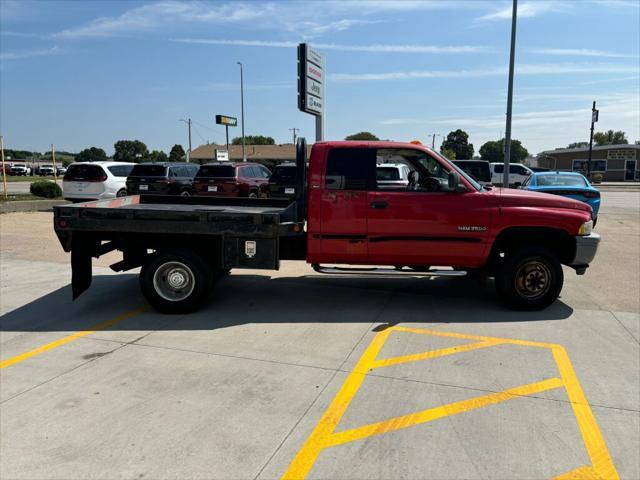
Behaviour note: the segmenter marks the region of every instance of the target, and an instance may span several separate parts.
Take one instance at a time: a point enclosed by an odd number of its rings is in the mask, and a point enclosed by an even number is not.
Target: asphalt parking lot
[[[489,284],[466,279],[402,279],[340,278],[316,275],[307,265],[287,261],[279,272],[238,270],[220,281],[206,309],[188,316],[163,316],[146,308],[135,273],[113,274],[107,267],[114,257],[97,260],[93,287],[76,302],[71,302],[69,261],[53,235],[50,213],[24,213],[0,215],[0,268],[0,477],[4,479],[277,479],[595,479],[640,479],[640,192],[605,192],[597,229],[604,236],[597,259],[584,277],[567,270],[561,299],[545,311],[520,313],[502,309]]]

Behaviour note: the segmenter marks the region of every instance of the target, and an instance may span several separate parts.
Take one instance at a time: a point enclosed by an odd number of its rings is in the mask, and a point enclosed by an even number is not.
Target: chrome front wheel
[[[164,299],[171,302],[178,302],[184,300],[190,296],[194,289],[195,283],[195,277],[192,270],[188,266],[183,263],[175,261],[169,261],[159,266],[156,270],[153,276],[153,286],[158,295]]]

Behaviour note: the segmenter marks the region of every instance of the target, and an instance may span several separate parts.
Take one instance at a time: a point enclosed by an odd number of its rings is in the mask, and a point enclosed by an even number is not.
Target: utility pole
[[[54,180],[57,184],[57,171],[55,159],[55,153],[54,144],[51,144],[52,164],[53,168]]]
[[[245,148],[245,137],[244,114],[244,106],[243,83],[243,65],[240,61],[236,63],[240,66],[240,75],[241,97],[241,118],[242,140],[242,150],[243,162],[247,161],[246,157]]]
[[[592,152],[594,129],[594,123],[598,121],[599,112],[596,108],[596,101],[593,101],[592,110],[591,122],[590,135],[589,152],[587,166],[587,177],[591,182],[591,170]]]
[[[2,169],[2,173],[4,192],[4,197],[7,198],[8,196],[6,177],[5,159],[4,148],[4,143],[3,136],[0,135],[0,145],[1,157]]]
[[[178,120],[185,123],[188,125],[188,149],[186,157],[187,162],[189,162],[192,149],[191,126],[192,122],[192,121],[189,117],[187,120],[183,119]]]
[[[517,16],[517,0],[513,0],[512,16],[511,41],[509,71],[508,92],[507,105],[504,153],[503,188],[509,188],[509,176],[511,147],[511,134],[512,112],[513,90],[514,67],[515,57],[516,30]]]
[[[435,150],[435,140],[436,136],[441,137],[442,137],[442,135],[434,133],[432,135],[432,150]]]
[[[289,130],[293,132],[293,143],[295,146],[296,142],[297,136],[297,131],[299,131],[299,129],[294,127],[295,128],[290,128]]]

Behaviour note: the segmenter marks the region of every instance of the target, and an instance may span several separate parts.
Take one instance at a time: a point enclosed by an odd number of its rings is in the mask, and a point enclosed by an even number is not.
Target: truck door
[[[366,148],[331,148],[328,153],[321,197],[321,226],[319,235],[321,239],[321,257],[323,262],[344,263],[367,263],[367,216],[369,208],[367,201],[367,190],[374,185],[375,163],[375,150]]]
[[[490,196],[477,191],[457,192],[449,191],[447,181],[449,166],[422,150],[414,149],[378,149],[376,160],[380,163],[408,163],[413,171],[417,173],[417,182],[412,180],[407,188],[391,189],[375,187],[368,192],[369,211],[368,215],[369,263],[404,266],[479,266],[483,261],[487,246],[486,242],[490,225]]]

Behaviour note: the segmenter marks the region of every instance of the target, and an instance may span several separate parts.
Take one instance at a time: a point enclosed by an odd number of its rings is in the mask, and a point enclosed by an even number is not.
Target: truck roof
[[[353,140],[351,141],[327,141],[317,142],[313,145],[318,145],[327,146],[331,148],[359,148],[366,147],[370,148],[374,147],[379,148],[401,148],[418,149],[430,152],[437,153],[427,145],[408,142],[386,141],[365,141]]]

